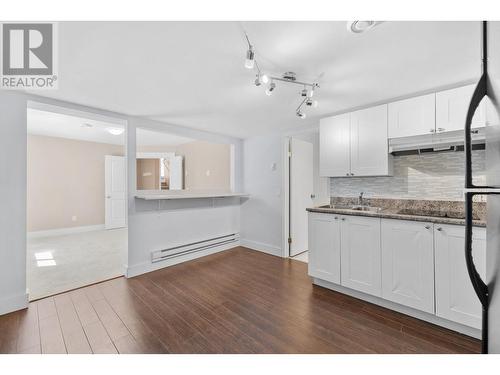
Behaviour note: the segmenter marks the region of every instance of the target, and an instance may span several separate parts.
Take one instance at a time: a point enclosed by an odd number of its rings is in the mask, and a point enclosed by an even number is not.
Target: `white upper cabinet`
[[[310,276],[322,279],[333,283],[340,284],[340,220],[338,215],[323,214],[313,213],[309,213],[309,223],[308,227],[309,235],[309,251],[308,272]]]
[[[387,104],[378,106],[352,112],[350,118],[350,156],[351,176],[379,176],[392,174],[392,155],[389,154],[388,147],[387,124]]]
[[[473,289],[467,270],[464,252],[464,226],[436,224],[434,237],[435,245],[435,273],[436,315],[446,319],[479,329],[481,328],[481,305]],[[480,275],[484,281],[486,266],[486,228],[473,227],[473,254],[474,262]]]
[[[433,224],[429,223],[387,219],[383,219],[381,225],[382,279],[382,297],[388,300],[423,311],[434,314],[434,265]]]
[[[350,113],[340,115],[326,118],[320,120],[320,176],[350,176]]]
[[[471,98],[475,88],[475,85],[469,85],[436,93],[436,133],[458,130],[463,130],[465,125],[466,117]],[[472,125],[473,128],[482,127],[486,126],[486,101],[483,100],[477,109],[473,118]]]
[[[377,296],[381,296],[381,262],[380,239],[380,219],[357,216],[341,216],[341,285],[356,290],[369,294]]]
[[[420,135],[427,134],[431,134],[435,132],[435,118],[436,108],[435,93],[393,102],[388,104],[388,138],[395,138]]]

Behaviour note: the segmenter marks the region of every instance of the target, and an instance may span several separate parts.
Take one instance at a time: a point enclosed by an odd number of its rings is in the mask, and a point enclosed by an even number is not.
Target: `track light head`
[[[314,94],[314,85],[308,92],[307,90],[307,94],[306,94],[308,98],[312,98]]]
[[[302,119],[305,119],[306,118],[306,114],[299,109],[298,111],[297,109],[296,115]]]
[[[260,78],[261,78],[261,82],[264,84],[267,84],[269,81],[269,76],[266,74],[262,74]]]
[[[261,85],[261,77],[257,74],[256,78],[254,82],[255,86],[257,86],[257,87]]]
[[[304,87],[302,91],[301,90],[301,95],[302,97],[306,97],[308,94],[308,90]]]
[[[305,103],[306,105],[311,107],[316,108],[318,107],[318,102],[317,100],[313,100],[309,98],[310,99],[307,99]]]
[[[273,92],[276,87],[276,84],[273,82],[271,82],[266,90],[266,94],[267,96],[271,96]]]
[[[250,45],[248,50],[247,50],[245,63],[245,67],[248,69],[253,69],[255,64],[255,55],[254,51],[253,46]]]

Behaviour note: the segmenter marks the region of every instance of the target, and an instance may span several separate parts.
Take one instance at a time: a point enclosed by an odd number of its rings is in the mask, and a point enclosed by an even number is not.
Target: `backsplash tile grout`
[[[463,201],[465,152],[442,152],[416,155],[394,156],[394,175],[390,177],[362,177],[340,178],[330,178],[330,195],[341,197],[357,197],[361,191],[367,197],[408,199],[453,200]],[[485,184],[485,150],[476,150],[472,152],[473,158],[474,181],[479,184]]]

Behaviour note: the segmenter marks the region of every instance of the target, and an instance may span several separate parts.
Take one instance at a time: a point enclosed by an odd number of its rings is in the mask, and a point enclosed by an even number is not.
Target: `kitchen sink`
[[[349,210],[359,211],[368,212],[377,212],[382,211],[380,207],[367,206],[363,205],[351,205],[347,206],[341,205],[326,205],[318,207],[321,208],[328,208],[332,209]]]

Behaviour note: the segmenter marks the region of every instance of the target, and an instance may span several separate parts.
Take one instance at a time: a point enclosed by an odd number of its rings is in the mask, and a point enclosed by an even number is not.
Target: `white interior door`
[[[127,205],[126,182],[126,158],[121,156],[117,156],[105,155],[105,229],[111,229],[125,227],[127,220]]]
[[[292,240],[290,247],[290,256],[294,256],[308,250],[308,218],[306,208],[313,206],[313,169],[314,165],[313,156],[313,145],[311,143],[293,138],[291,138],[290,143],[291,152],[290,165],[290,209],[290,236]]]

